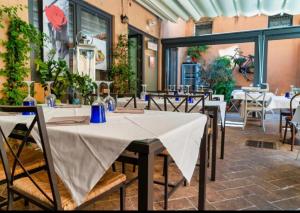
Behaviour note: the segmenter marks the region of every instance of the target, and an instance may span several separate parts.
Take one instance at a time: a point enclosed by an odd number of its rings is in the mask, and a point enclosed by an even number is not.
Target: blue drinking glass
[[[286,92],[285,95],[286,98],[290,98],[290,93],[288,92]]]
[[[31,84],[35,81],[25,81],[25,82],[27,85],[28,89],[28,93],[27,97],[23,100],[23,106],[36,106],[36,101],[30,94],[30,88]],[[23,112],[22,115],[33,115],[36,113],[32,112]]]
[[[149,101],[149,95],[147,94],[145,94],[145,101]]]
[[[99,94],[100,84],[103,82],[99,81],[96,81],[97,87],[97,98],[93,103],[91,107],[91,117],[90,122],[93,123],[106,123],[105,104],[101,98],[100,98]]]

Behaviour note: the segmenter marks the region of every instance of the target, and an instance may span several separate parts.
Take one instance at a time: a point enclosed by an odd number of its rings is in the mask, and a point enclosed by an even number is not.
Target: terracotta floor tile
[[[248,208],[256,206],[254,205],[243,198],[234,198],[236,199],[232,199],[224,201],[217,202],[210,204],[213,206],[218,210],[239,210]]]

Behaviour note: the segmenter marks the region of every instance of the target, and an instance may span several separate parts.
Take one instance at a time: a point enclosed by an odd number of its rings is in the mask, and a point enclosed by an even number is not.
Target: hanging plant
[[[5,52],[0,52],[0,57],[4,63],[4,68],[0,69],[0,75],[6,78],[6,80],[3,84],[2,94],[3,98],[1,100],[2,104],[17,105],[21,105],[26,93],[23,88],[24,88],[24,79],[28,76],[30,69],[28,64],[29,60],[30,51],[34,50],[36,55],[38,55],[44,38],[43,34],[38,31],[34,26],[24,21],[18,16],[18,12],[24,10],[22,5],[8,7],[2,5],[0,8],[0,27],[3,28],[6,23],[7,25],[7,40],[1,40],[0,43],[5,49]]]

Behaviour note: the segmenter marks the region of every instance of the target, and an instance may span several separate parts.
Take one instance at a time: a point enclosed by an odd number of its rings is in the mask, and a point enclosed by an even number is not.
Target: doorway
[[[141,85],[143,81],[143,35],[135,30],[129,27],[128,32],[129,47],[128,49],[129,59],[129,63],[131,67],[131,71],[133,72],[133,77],[131,82],[130,83],[132,89],[139,97],[139,95],[141,91]]]

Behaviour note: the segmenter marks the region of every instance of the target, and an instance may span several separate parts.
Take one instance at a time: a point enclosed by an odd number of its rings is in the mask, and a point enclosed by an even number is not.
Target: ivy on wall
[[[0,8],[0,28],[4,28],[5,24],[7,27],[7,40],[0,40],[0,45],[4,47],[5,51],[0,53],[0,58],[4,63],[4,67],[0,71],[0,76],[7,78],[3,85],[2,93],[3,97],[1,100],[2,104],[17,105],[21,105],[23,100],[26,95],[24,89],[24,85],[23,80],[28,76],[30,69],[28,63],[29,61],[30,51],[34,50],[37,56],[39,55],[40,49],[44,39],[44,35],[37,30],[34,26],[24,21],[19,17],[18,12],[23,10],[24,6],[20,5],[7,7],[3,5]]]

